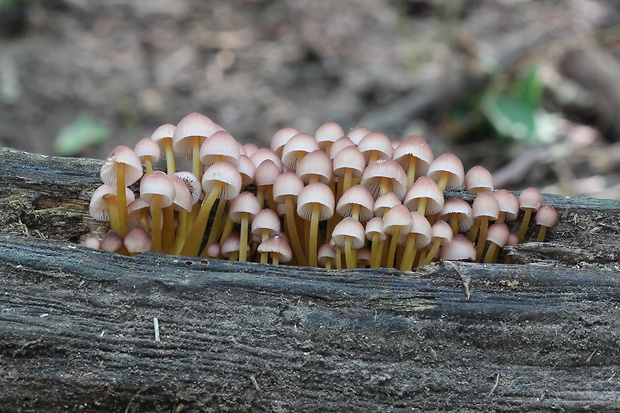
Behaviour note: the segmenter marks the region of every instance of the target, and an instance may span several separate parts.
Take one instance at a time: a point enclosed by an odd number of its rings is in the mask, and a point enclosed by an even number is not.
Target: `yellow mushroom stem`
[[[449,223],[453,232],[453,236],[457,236],[459,232],[459,219],[458,214],[454,213],[453,213],[449,215]]]
[[[325,269],[330,270],[332,269],[333,265],[333,259],[331,257],[327,257],[325,261]]]
[[[499,245],[493,242],[490,242],[490,244],[484,259],[484,263],[492,263],[496,261],[496,255],[499,251]]]
[[[173,252],[174,245],[175,239],[175,218],[174,207],[172,203],[171,205],[162,209],[163,227],[162,232],[162,236],[161,247],[163,252],[168,254]]]
[[[261,229],[261,242],[265,242],[269,237],[269,232],[267,229],[263,229],[262,231]],[[264,264],[266,264],[268,261],[268,253],[266,252],[262,252],[261,255],[260,262]]]
[[[309,266],[313,267],[317,267],[318,265],[317,257],[318,253],[318,228],[320,208],[321,207],[320,203],[315,202],[312,206],[312,210],[310,222],[309,236],[308,253],[308,260]]]
[[[227,219],[224,219],[224,213],[226,208],[227,200],[225,199],[220,199],[212,223],[208,238],[207,245],[211,243],[216,241],[219,236],[220,236],[227,221]]]
[[[189,212],[182,209],[179,213],[179,221],[177,229],[175,238],[174,253],[176,255],[180,254],[187,232],[188,228],[188,224]]]
[[[202,179],[202,165],[200,161],[200,137],[196,136],[191,136],[192,152],[192,172],[197,178],[200,183]]]
[[[308,262],[303,251],[303,248],[301,243],[299,237],[295,220],[296,215],[293,203],[293,198],[290,196],[285,196],[285,209],[288,232],[289,238],[296,258],[299,265],[303,266],[307,266]]]
[[[480,219],[480,227],[479,234],[476,251],[476,260],[477,262],[481,260],[486,244],[486,240],[487,236],[488,228],[489,217],[483,215]]]
[[[234,228],[234,221],[229,217],[227,217],[224,227],[220,236],[220,239],[219,244],[221,245],[223,244],[225,239],[231,234]],[[208,241],[207,245],[211,244]]]
[[[448,171],[443,171],[440,176],[440,178],[438,182],[438,186],[441,191],[445,191],[451,175]]]
[[[118,200],[116,195],[109,194],[105,196],[108,201],[108,211],[110,224],[110,228],[118,233],[119,224],[118,221]]]
[[[432,242],[431,247],[423,258],[420,259],[419,265],[422,266],[430,264],[440,247],[442,239],[435,237],[437,238],[433,238]]]
[[[162,225],[162,207],[161,209],[162,196],[158,194],[154,194],[151,207],[152,209],[152,215],[151,248],[151,252],[162,252],[162,241],[161,237]]]
[[[346,266],[348,269],[352,269],[357,267],[357,257],[356,250],[353,249],[351,243],[351,237],[347,236],[345,236],[344,245],[345,254]]]
[[[274,251],[271,255],[272,260],[272,264],[275,265],[279,265],[279,258],[280,254],[275,252]]]
[[[530,208],[526,208],[524,212],[524,216],[521,225],[520,230],[518,236],[518,243],[522,243],[524,241],[527,230],[531,219],[532,211],[534,211]]]
[[[181,255],[192,256],[197,256],[202,242],[212,207],[220,194],[224,184],[223,182],[219,182],[214,185],[212,192],[205,198],[200,206],[199,212],[187,236],[184,244],[181,250]]]
[[[417,253],[415,246],[417,234],[410,232],[407,236],[406,246],[403,254],[403,258],[401,261],[400,271],[409,271],[412,269]]]
[[[378,268],[380,265],[380,258],[381,256],[379,252],[379,245],[380,243],[379,238],[379,234],[374,232],[371,238],[371,252],[370,267],[373,268]]]
[[[126,165],[123,163],[119,163],[117,168],[116,195],[117,200],[118,220],[118,229],[115,230],[120,236],[124,238],[127,232],[127,209],[126,188],[125,183]]]
[[[336,262],[336,268],[337,270],[341,270],[342,268],[342,249],[341,247],[336,245],[335,248],[335,252],[336,258],[335,256]]]
[[[419,215],[425,216],[426,209],[428,201],[428,198],[424,197],[419,199],[418,204],[417,212],[421,214]]]
[[[478,236],[478,235],[480,228],[481,222],[479,217],[475,217],[477,218],[474,218],[474,222],[468,233],[468,237],[469,241],[474,242]]]
[[[383,195],[388,192],[391,191],[392,187],[392,183],[390,178],[385,177],[381,177],[380,180],[380,188],[379,195]]]
[[[241,217],[240,240],[240,244],[239,261],[244,263],[247,259],[248,232],[249,215],[247,212],[242,212]]]
[[[536,242],[543,242],[545,237],[546,233],[548,227],[541,225],[539,229],[538,236],[537,234]]]
[[[390,244],[389,246],[386,265],[389,269],[390,268],[394,267],[394,262],[398,240],[400,233],[400,226],[396,226],[392,235],[391,236]]]
[[[164,139],[164,148],[166,160],[167,168],[167,174],[171,175],[175,173],[176,169],[174,153],[172,139]]]
[[[415,181],[416,170],[417,164],[417,158],[414,157],[410,155],[410,161],[408,165],[407,171],[408,183],[407,188],[411,188],[411,187]]]

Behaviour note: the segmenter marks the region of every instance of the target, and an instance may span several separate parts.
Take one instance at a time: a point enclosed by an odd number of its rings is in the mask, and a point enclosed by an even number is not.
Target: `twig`
[[[158,318],[154,316],[153,321],[155,333],[155,340],[156,342],[160,342],[160,338],[159,327]]]
[[[489,397],[492,395],[498,386],[500,375],[499,371],[496,375],[495,382],[491,390],[487,395],[486,397],[488,398]]]

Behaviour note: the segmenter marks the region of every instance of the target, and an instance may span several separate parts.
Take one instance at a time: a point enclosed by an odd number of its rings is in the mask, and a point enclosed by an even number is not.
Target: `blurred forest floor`
[[[237,0],[223,1],[109,0],[101,3],[82,0],[0,0],[0,144],[37,153],[104,158],[117,143],[132,146],[164,123],[175,123],[194,110],[212,118],[240,141],[266,146],[276,130],[287,126],[312,134],[324,121],[337,120],[346,130],[360,124],[399,140],[414,133],[426,137],[437,154],[450,151],[460,156],[467,168],[479,163],[495,173],[496,186],[518,189],[533,185],[551,193],[620,198],[620,12],[614,0],[499,0],[495,1],[433,0],[337,0]]]

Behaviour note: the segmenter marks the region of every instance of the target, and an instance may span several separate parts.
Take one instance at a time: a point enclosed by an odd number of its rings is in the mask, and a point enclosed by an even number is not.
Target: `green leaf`
[[[109,137],[110,133],[108,127],[103,123],[94,119],[90,115],[82,114],[71,124],[61,130],[57,136],[54,143],[54,148],[57,153],[64,156],[73,156],[78,154],[91,145],[96,144],[100,144],[106,141]]]
[[[500,134],[520,140],[531,141],[535,138],[536,126],[535,115],[537,108],[532,108],[526,101],[517,99],[507,94],[501,93],[488,99],[484,107],[484,113],[493,126]]]
[[[512,88],[514,97],[522,101],[533,110],[539,107],[540,105],[543,93],[544,87],[538,76],[538,67],[536,64],[532,64],[524,74],[518,79],[517,79]]]

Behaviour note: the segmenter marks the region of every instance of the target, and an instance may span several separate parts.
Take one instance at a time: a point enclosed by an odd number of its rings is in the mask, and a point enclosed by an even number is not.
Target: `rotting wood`
[[[525,244],[510,250],[520,265],[445,263],[429,265],[412,274],[388,270],[329,271],[147,254],[134,258],[88,250],[72,242],[99,225],[87,216],[88,198],[97,185],[100,161],[46,157],[5,149],[0,151],[0,230],[0,389],[0,411],[323,411],[498,410],[543,411],[555,410],[618,411],[620,404],[620,280],[617,267],[618,201],[546,197],[560,211],[560,224],[549,233],[551,242]],[[157,319],[160,341],[156,341],[153,320]]]

